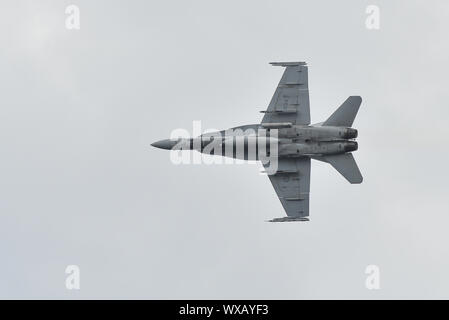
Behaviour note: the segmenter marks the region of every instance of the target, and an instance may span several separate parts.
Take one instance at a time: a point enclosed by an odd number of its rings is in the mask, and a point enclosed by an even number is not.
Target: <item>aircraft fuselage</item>
[[[357,136],[357,130],[352,128],[338,127],[307,126],[295,125],[288,126],[284,124],[280,124],[276,127],[267,128],[260,125],[249,125],[241,126],[226,130],[204,134],[198,137],[188,139],[184,138],[161,140],[152,145],[163,149],[184,150],[195,150],[202,153],[220,155],[245,160],[259,160],[259,155],[262,150],[268,156],[272,155],[275,146],[278,157],[295,157],[314,156],[338,154],[355,151],[358,147],[357,142],[353,141]]]

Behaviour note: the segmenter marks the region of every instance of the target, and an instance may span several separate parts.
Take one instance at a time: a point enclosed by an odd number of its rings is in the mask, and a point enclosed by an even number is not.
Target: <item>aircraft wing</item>
[[[304,219],[309,215],[309,202],[310,182],[311,160],[309,157],[303,157],[299,158],[278,158],[278,168],[275,174],[268,175],[273,186],[285,210],[288,217],[274,219],[269,221],[275,222],[280,221],[292,221]]]
[[[261,111],[265,114],[261,123],[283,123],[288,122],[299,125],[306,125],[310,124],[310,111],[309,102],[308,79],[308,68],[305,62],[272,62],[271,64],[275,66],[281,66],[286,68],[269,105],[267,111]]]

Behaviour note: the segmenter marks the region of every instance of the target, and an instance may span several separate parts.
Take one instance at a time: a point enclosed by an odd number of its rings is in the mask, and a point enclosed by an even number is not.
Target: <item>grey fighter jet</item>
[[[268,173],[269,178],[286,213],[287,217],[275,218],[269,222],[308,221],[309,211],[309,202],[311,159],[327,162],[352,184],[360,184],[363,179],[352,154],[359,147],[355,139],[358,133],[356,129],[351,128],[362,101],[361,96],[350,96],[326,121],[315,124],[310,124],[309,92],[308,85],[308,68],[305,62],[273,62],[272,65],[286,68],[268,107],[260,124],[242,126],[214,133],[204,134],[198,137],[189,139],[183,138],[161,140],[152,144],[154,147],[171,150],[195,150],[203,153],[223,155],[229,157],[247,160],[261,160]],[[268,172],[271,167],[276,168]]]

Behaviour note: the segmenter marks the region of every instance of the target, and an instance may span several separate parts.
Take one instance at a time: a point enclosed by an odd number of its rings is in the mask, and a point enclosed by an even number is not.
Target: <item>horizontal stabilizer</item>
[[[343,154],[318,157],[314,157],[314,159],[326,162],[330,164],[344,177],[352,184],[358,184],[362,182],[363,178],[352,154],[353,153],[347,153]]]
[[[359,96],[349,96],[346,100],[321,126],[332,126],[351,127],[353,123],[358,111],[362,101],[362,98]]]

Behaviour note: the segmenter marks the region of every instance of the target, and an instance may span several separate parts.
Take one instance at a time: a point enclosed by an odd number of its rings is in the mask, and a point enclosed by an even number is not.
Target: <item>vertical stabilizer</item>
[[[359,96],[349,96],[346,100],[321,126],[332,126],[351,127],[356,116],[362,101],[362,98]]]

